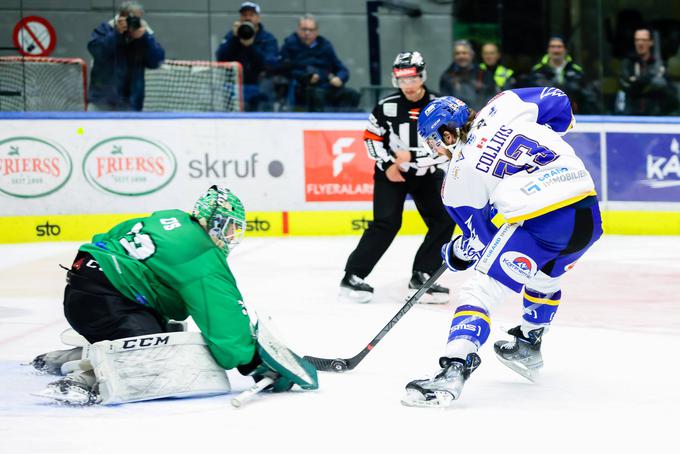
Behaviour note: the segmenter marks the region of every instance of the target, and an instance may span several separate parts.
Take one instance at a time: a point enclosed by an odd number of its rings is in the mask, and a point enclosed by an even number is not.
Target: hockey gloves
[[[455,252],[460,250],[460,244],[462,241],[463,236],[458,236],[448,243],[444,244],[441,248],[441,255],[448,268],[452,271],[462,271],[467,269],[473,265],[475,261],[470,261],[459,258]]]
[[[256,328],[257,337],[256,344],[256,354],[250,366],[251,370],[250,374],[257,382],[265,377],[273,378],[274,382],[268,389],[274,392],[282,392],[290,390],[295,383],[304,390],[312,390],[318,388],[317,370],[313,365],[296,354],[276,338],[267,319],[259,316]]]
[[[289,391],[295,383],[292,380],[281,375],[264,363],[260,363],[260,365],[250,374],[257,383],[265,377],[271,378],[274,380],[273,384],[265,389],[274,392],[282,392]]]

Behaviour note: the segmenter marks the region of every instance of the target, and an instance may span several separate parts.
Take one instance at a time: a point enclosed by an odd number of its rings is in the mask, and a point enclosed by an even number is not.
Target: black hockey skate
[[[438,284],[434,283],[420,299],[418,302],[426,304],[445,304],[449,302],[449,289]],[[416,293],[419,288],[430,278],[430,274],[420,271],[414,271],[411,279],[409,283],[409,297]]]
[[[65,375],[61,368],[63,364],[71,361],[80,360],[82,356],[83,347],[77,347],[67,350],[58,350],[39,355],[32,360],[29,364],[40,372],[55,375]]]
[[[87,406],[99,403],[101,399],[95,385],[94,389],[85,384],[80,381],[67,377],[58,380],[47,385],[46,389],[41,392],[32,394],[39,397],[43,397],[54,400],[62,404],[77,406]]]
[[[374,289],[361,278],[352,274],[346,273],[341,282],[340,287],[340,299],[351,302],[362,303],[367,303],[372,301]]]
[[[529,331],[528,336],[524,335],[519,325],[507,331],[514,338],[509,341],[499,341],[495,342],[494,347],[495,352],[499,360],[505,365],[529,380],[533,382],[537,379],[539,372],[543,365],[542,356],[540,350],[544,328],[539,328]]]
[[[406,395],[400,402],[405,406],[420,407],[447,407],[460,397],[464,384],[471,374],[481,363],[480,357],[475,353],[469,353],[466,359],[442,357],[439,361],[442,368],[433,378],[416,380],[412,381],[406,385]]]

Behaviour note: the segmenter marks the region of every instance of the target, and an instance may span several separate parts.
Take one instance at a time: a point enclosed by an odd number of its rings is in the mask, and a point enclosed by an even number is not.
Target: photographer
[[[246,111],[268,110],[268,106],[271,102],[272,86],[271,79],[268,77],[278,64],[278,47],[276,39],[272,34],[265,30],[260,21],[260,6],[252,2],[243,2],[239,8],[240,20],[235,22],[216,52],[216,61],[238,61],[243,67],[243,91]]]
[[[93,58],[90,80],[88,111],[124,111],[129,110],[142,111],[144,98],[144,68],[158,68],[165,57],[165,51],[155,39],[152,31],[147,22],[142,18],[144,11],[141,4],[134,2],[124,2],[121,6],[118,14],[111,20],[103,23],[93,31],[87,47]]]

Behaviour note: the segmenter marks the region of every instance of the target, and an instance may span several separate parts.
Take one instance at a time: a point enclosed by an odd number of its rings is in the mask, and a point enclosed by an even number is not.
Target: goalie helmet
[[[243,238],[246,228],[245,210],[239,198],[227,188],[213,185],[195,203],[191,214],[206,231],[214,243],[228,254]]]
[[[420,52],[416,51],[406,51],[398,54],[394,61],[392,69],[392,83],[395,88],[399,88],[398,79],[403,78],[420,77],[423,83],[426,81],[427,75],[425,62]]]
[[[436,154],[438,148],[445,148],[452,152],[462,144],[461,129],[467,122],[471,114],[470,108],[462,101],[452,96],[444,96],[431,101],[420,113],[418,119],[418,132],[427,146]],[[449,145],[445,144],[440,131],[443,126],[456,133],[456,142]]]

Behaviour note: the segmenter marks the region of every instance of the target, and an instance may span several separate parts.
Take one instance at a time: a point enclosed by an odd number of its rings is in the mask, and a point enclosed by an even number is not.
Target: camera
[[[244,40],[248,40],[252,38],[256,33],[255,25],[248,21],[244,21],[237,29],[237,33],[236,34],[238,38]]]
[[[141,22],[141,17],[137,16],[130,15],[126,17],[127,28],[129,32],[137,30],[142,27]]]

